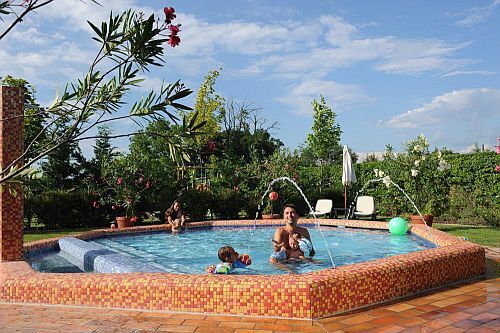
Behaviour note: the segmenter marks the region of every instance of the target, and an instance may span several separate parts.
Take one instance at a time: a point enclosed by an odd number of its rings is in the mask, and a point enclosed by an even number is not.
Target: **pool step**
[[[151,261],[157,257],[150,253],[136,249],[130,246],[128,246],[118,242],[116,242],[110,239],[106,239],[106,245],[100,244],[94,241],[90,241],[88,242],[104,248],[106,247],[113,251],[114,249],[121,254],[128,257],[135,258],[135,260],[140,260],[136,258],[138,258],[147,262],[147,264],[155,267],[159,269],[159,271],[165,272],[169,270],[162,265]]]
[[[153,272],[161,272],[164,270],[148,263],[143,263],[132,257],[119,254],[94,243],[89,243],[73,237],[65,237],[58,240],[61,251],[61,256],[80,267],[86,272],[109,273]]]

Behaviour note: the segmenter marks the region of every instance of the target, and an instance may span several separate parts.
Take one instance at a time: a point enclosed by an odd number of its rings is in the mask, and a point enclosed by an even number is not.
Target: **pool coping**
[[[35,271],[25,261],[0,263],[0,301],[89,306],[218,314],[250,315],[315,319],[407,296],[449,284],[468,280],[485,273],[485,250],[480,246],[423,225],[412,225],[411,232],[437,245],[436,248],[308,273],[295,275],[201,275],[158,273],[97,274],[93,273],[40,273]],[[78,234],[76,238],[87,239],[109,235],[168,230],[166,224],[122,229],[103,229]],[[321,225],[388,230],[388,223],[363,220],[320,219]],[[190,223],[190,228],[231,225],[252,226],[256,223],[252,220],[235,220],[231,221],[207,221]],[[24,251],[34,251],[57,246],[57,238],[28,243],[24,247]],[[282,220],[267,221],[257,220],[258,225],[282,225]],[[312,224],[316,220],[300,219],[299,224]]]

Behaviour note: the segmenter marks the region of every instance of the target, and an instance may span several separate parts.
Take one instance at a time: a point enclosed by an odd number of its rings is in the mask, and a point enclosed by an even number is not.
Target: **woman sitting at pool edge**
[[[178,200],[174,200],[172,204],[167,210],[165,214],[165,217],[167,225],[171,225],[172,229],[172,231],[178,231],[179,229],[180,228],[185,227],[186,222],[184,209],[183,211],[182,207],[182,203]]]

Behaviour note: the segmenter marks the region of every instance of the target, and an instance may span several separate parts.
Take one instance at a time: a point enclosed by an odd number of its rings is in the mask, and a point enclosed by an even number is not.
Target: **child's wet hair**
[[[226,262],[227,258],[230,258],[232,253],[236,250],[230,246],[222,246],[218,251],[218,256],[221,261]]]

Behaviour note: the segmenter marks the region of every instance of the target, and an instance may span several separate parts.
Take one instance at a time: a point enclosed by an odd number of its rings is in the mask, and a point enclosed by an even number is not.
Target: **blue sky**
[[[175,48],[167,47],[165,67],[146,73],[144,88],[159,86],[163,80],[170,82],[180,79],[196,93],[208,70],[223,68],[216,85],[217,92],[224,97],[250,101],[272,122],[277,121],[280,128],[272,134],[293,149],[303,143],[311,128],[313,117],[311,102],[322,95],[337,114],[337,120],[343,131],[341,141],[360,154],[383,151],[386,143],[401,151],[403,143],[422,133],[428,137],[431,147],[446,147],[459,152],[468,151],[476,143],[492,149],[500,132],[500,0],[476,1],[339,1],[328,0],[308,1],[150,1],[116,0],[101,1],[103,7],[77,0],[58,0],[28,17],[0,43],[0,77],[9,74],[26,79],[36,87],[41,104],[49,104],[58,88],[82,75],[97,50],[86,21],[99,22],[108,17],[110,9],[116,12],[131,8],[163,16],[162,9],[166,4],[177,9],[177,22],[182,23],[181,44]],[[116,133],[128,127],[127,122],[115,126]],[[92,143],[85,143],[82,148],[87,152]],[[135,97],[146,89],[134,92]],[[0,31],[6,25],[0,22]]]

